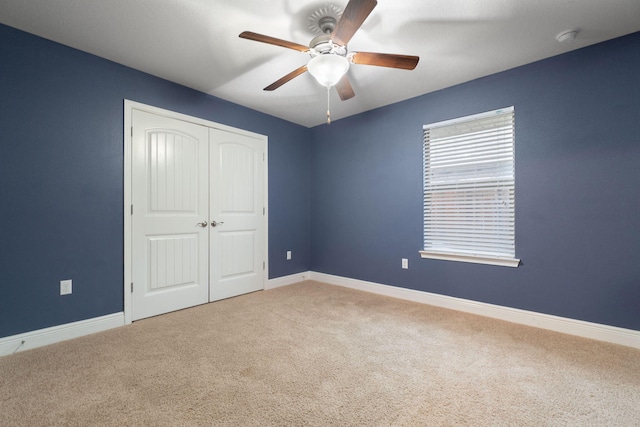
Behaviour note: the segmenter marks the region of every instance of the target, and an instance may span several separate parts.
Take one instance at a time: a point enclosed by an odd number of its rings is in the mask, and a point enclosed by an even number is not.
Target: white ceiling
[[[239,38],[239,34],[246,30],[306,45],[315,35],[308,28],[308,16],[318,9],[332,5],[345,9],[346,0],[0,0],[0,22],[238,104],[309,127],[325,123],[326,91],[307,72],[272,92],[264,92],[263,88],[307,62],[308,55],[293,50]],[[640,0],[378,0],[378,5],[349,43],[349,50],[416,55],[421,58],[416,70],[409,71],[362,65],[352,65],[349,73],[356,97],[341,102],[334,89],[331,95],[331,113],[333,121],[345,117],[640,30]],[[568,44],[557,43],[555,36],[567,29],[580,29],[577,39]]]

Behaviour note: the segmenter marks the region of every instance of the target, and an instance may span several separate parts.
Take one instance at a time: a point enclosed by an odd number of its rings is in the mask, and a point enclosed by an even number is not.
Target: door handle
[[[214,220],[215,221],[211,221],[211,225],[212,227],[216,227],[218,225],[224,224],[224,222],[222,221],[218,222]]]
[[[197,225],[203,228],[207,227],[208,224],[207,221],[202,221],[204,222],[197,223]]]

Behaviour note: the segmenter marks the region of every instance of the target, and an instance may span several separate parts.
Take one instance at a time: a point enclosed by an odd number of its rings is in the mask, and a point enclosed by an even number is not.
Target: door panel
[[[149,147],[148,167],[150,172],[149,193],[150,211],[155,212],[176,212],[195,213],[198,209],[198,201],[197,194],[199,187],[198,165],[197,158],[201,147],[198,139],[169,130],[149,130],[147,135]]]
[[[228,249],[222,251],[221,270],[220,275],[222,279],[227,279],[236,276],[254,273],[254,267],[255,263],[254,256],[255,240],[256,234],[253,229],[248,231],[242,231],[220,232],[219,237],[221,240],[220,244],[223,249]]]
[[[198,235],[183,235],[165,236],[160,235],[152,237],[148,237],[149,246],[148,250],[149,260],[149,287],[151,291],[175,287],[186,286],[197,283],[198,279],[197,274],[198,273],[197,258],[192,255],[197,253],[198,245]]]
[[[208,128],[182,121],[133,110],[132,163],[132,277],[134,291],[132,297],[132,319],[135,320],[208,302],[208,228],[200,225],[208,219]]]
[[[264,172],[265,150],[264,141],[248,136],[212,129],[210,129],[210,148],[211,158],[210,165],[211,187],[210,208],[212,224],[219,224],[211,228],[210,281],[210,300],[213,301],[259,290],[264,288],[264,242],[265,236],[264,213]]]

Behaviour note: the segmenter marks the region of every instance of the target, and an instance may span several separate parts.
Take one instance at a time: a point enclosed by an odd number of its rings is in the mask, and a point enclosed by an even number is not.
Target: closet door
[[[265,240],[264,199],[265,140],[245,135],[214,129],[210,129],[210,187],[211,191],[210,204],[211,231],[210,260],[210,300],[213,301],[263,289],[264,285]]]
[[[209,128],[202,126],[133,109],[132,122],[132,251],[132,321],[208,302],[209,298],[208,278],[209,246]]]

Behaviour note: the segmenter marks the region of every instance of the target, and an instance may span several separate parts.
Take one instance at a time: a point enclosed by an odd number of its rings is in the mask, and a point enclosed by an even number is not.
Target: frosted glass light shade
[[[345,57],[334,54],[326,54],[313,57],[307,65],[308,70],[315,79],[322,85],[327,87],[331,87],[335,85],[349,69],[349,62]]]

